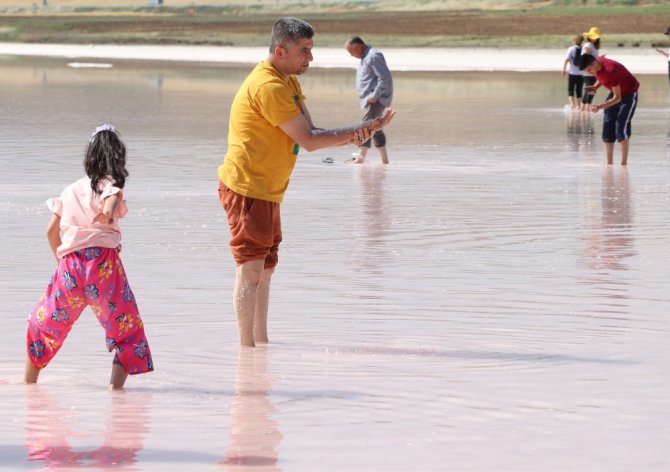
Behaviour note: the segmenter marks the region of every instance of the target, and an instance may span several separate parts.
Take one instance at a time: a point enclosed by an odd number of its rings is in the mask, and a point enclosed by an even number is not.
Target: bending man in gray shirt
[[[384,109],[392,105],[393,85],[391,74],[386,64],[383,54],[373,47],[366,45],[360,37],[354,36],[345,43],[345,47],[351,56],[361,59],[357,69],[356,80],[356,88],[363,114],[363,120],[373,119],[382,116]],[[383,130],[376,132],[372,139],[359,146],[359,154],[351,161],[355,163],[363,163],[372,141],[379,152],[383,164],[388,164],[388,155],[386,149],[386,137]]]

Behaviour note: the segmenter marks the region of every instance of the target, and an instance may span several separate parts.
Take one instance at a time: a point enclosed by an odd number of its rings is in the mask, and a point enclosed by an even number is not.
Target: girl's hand
[[[104,214],[106,213],[102,212],[97,215],[96,216],[93,220],[94,223],[109,224],[114,221],[112,215]]]
[[[601,108],[601,106],[599,105],[592,105],[590,108],[593,113],[597,113]]]
[[[113,222],[114,215],[116,211],[118,202],[118,195],[116,194],[108,197],[104,200],[102,210],[93,220],[94,223],[109,224]]]

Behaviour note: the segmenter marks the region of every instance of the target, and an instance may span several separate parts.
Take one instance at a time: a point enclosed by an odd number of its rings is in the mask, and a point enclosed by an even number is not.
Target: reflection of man
[[[383,166],[359,166],[357,174],[360,182],[360,196],[356,199],[359,203],[361,213],[360,218],[354,218],[351,225],[352,235],[352,248],[351,253],[352,269],[365,279],[365,285],[381,291],[381,287],[376,287],[374,283],[385,280],[385,270],[388,266],[390,254],[390,247],[387,243],[388,230],[391,226],[388,206],[384,202],[386,198],[385,180],[387,168]]]
[[[224,162],[218,169],[220,202],[226,211],[231,234],[230,248],[237,267],[233,298],[238,324],[241,346],[251,346],[268,342],[267,325],[270,280],[278,260],[278,247],[282,239],[279,206],[287,187],[301,146],[309,151],[347,143],[359,144],[368,140],[375,131],[381,129],[393,116],[392,110],[381,118],[347,128],[324,130],[315,127],[304,103],[304,98],[296,76],[306,72],[312,59],[313,37],[314,31],[308,23],[296,18],[281,18],[273,27],[270,51],[266,60],[259,63],[247,77],[235,96],[230,113],[228,149]]]
[[[628,173],[624,167],[618,175],[615,175],[613,168],[609,167],[603,171],[601,190],[601,214],[599,219],[590,222],[587,234],[589,234],[587,250],[587,257],[589,268],[593,269],[599,278],[597,282],[603,284],[611,284],[611,280],[603,278],[612,274],[611,270],[627,270],[624,260],[637,254],[634,248],[633,227],[633,213],[630,200],[630,187]]]
[[[230,438],[225,460],[220,463],[226,472],[248,471],[252,466],[265,472],[279,471],[277,464],[279,455],[278,450],[283,437],[274,418],[279,412],[270,399],[271,384],[267,369],[267,350],[262,348],[258,349],[250,349],[242,347],[239,352],[235,385],[237,394],[232,398],[230,407],[231,421]]]
[[[393,82],[383,54],[373,47],[366,45],[360,37],[354,36],[345,43],[345,47],[352,56],[361,60],[357,68],[356,83],[356,88],[361,108],[364,112],[363,120],[368,120],[382,116],[386,107],[391,107],[393,92]],[[388,157],[386,147],[386,137],[383,131],[379,131],[374,134],[372,140],[380,155],[383,164],[388,164]],[[359,147],[359,155],[352,161],[356,163],[363,163],[371,144],[369,139]]]
[[[580,70],[584,70],[596,77],[597,81],[594,85],[586,86],[587,92],[593,95],[599,87],[603,86],[611,91],[604,103],[590,106],[591,111],[595,113],[604,109],[603,130],[602,140],[605,144],[607,164],[613,164],[614,141],[618,141],[621,146],[621,165],[627,165],[629,142],[631,131],[631,122],[637,105],[639,84],[636,78],[621,64],[615,61],[602,57],[595,58],[587,53],[579,57],[578,63]]]

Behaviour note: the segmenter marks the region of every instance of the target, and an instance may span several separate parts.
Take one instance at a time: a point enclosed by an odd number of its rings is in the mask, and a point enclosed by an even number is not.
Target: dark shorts
[[[218,196],[222,206],[226,212],[231,236],[229,244],[233,258],[238,265],[254,260],[265,259],[264,268],[274,268],[278,262],[278,247],[282,240],[280,213],[280,207],[279,203],[243,196],[227,188],[223,183],[219,182]]]
[[[368,104],[363,110],[363,121],[377,118],[381,116],[386,108],[386,107],[378,102],[373,104]],[[362,146],[370,148],[371,146],[371,141],[374,142],[375,147],[384,147],[386,144],[386,137],[382,129],[375,133],[371,139],[362,144]]]
[[[603,110],[604,114],[603,123],[603,132],[602,136],[603,142],[609,143],[620,142],[629,139],[631,134],[631,122],[634,115],[638,99],[638,92],[630,95],[622,96],[621,101],[614,106]],[[606,99],[609,100],[612,96],[611,92]]]

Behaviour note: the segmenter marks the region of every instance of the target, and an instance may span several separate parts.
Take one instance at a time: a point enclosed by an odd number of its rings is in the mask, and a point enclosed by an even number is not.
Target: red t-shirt
[[[602,65],[602,69],[595,74],[598,82],[611,91],[614,86],[619,86],[621,91],[622,96],[630,95],[638,91],[639,87],[639,83],[635,77],[621,64],[613,60],[602,57],[595,59]]]

